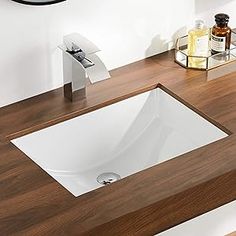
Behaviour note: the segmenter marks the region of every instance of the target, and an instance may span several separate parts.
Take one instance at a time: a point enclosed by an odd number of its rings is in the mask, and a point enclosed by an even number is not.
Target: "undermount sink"
[[[103,186],[108,183],[130,175],[155,165],[228,136],[227,134],[192,110],[158,87],[156,89],[143,93],[64,122],[19,138],[11,141],[15,145],[50,175],[75,196],[79,196],[85,193]]]

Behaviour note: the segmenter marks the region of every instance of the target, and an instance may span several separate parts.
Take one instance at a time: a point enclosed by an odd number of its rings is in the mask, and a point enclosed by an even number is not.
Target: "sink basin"
[[[157,88],[143,93],[75,118],[16,139],[11,141],[15,145],[50,175],[75,196],[79,196],[85,193],[158,164],[165,161],[213,142],[228,136],[227,134],[192,110],[161,89]]]

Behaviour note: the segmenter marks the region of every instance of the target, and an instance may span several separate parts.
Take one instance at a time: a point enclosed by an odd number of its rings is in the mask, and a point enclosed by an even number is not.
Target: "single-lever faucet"
[[[64,88],[64,96],[71,101],[84,98],[86,95],[86,90],[87,80],[89,77],[91,84],[111,77],[106,67],[99,57],[96,54],[96,52],[100,51],[97,46],[87,39],[79,34],[74,33],[63,37],[64,45],[59,46],[63,53],[63,66]]]

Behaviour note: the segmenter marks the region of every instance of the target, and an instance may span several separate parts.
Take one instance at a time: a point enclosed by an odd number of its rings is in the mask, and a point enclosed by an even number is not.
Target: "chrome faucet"
[[[110,78],[110,75],[106,67],[99,57],[96,54],[99,50],[96,45],[81,35],[76,33],[64,36],[63,45],[59,46],[63,53],[63,66],[64,88],[64,96],[71,101],[74,101],[86,97],[86,87],[89,79],[91,83],[93,83]]]

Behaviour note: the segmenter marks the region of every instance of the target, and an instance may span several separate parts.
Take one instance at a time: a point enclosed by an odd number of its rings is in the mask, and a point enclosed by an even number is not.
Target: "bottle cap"
[[[196,20],[195,23],[195,27],[198,29],[203,29],[204,25],[204,21],[202,20]]]
[[[215,15],[215,20],[217,24],[225,24],[229,22],[229,17],[230,19],[229,15],[222,13],[218,13],[220,14]]]

